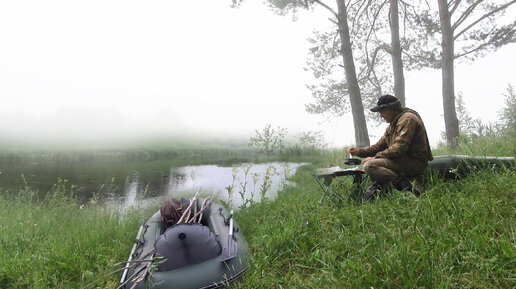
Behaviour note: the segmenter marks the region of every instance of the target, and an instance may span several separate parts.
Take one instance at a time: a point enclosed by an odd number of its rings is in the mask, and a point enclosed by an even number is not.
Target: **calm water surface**
[[[76,186],[75,191],[79,199],[84,203],[93,199],[100,199],[123,210],[129,207],[154,205],[168,197],[190,196],[200,191],[202,195],[213,195],[236,209],[246,200],[260,201],[262,198],[275,199],[278,190],[290,182],[286,179],[295,173],[297,169],[306,163],[282,163],[276,162],[257,164],[237,164],[230,167],[215,165],[196,165],[178,166],[169,161],[139,161],[120,163],[33,163],[1,165],[0,170],[0,187],[4,191],[16,192],[21,188],[27,186],[38,191],[42,195],[46,194],[60,179],[67,180],[67,184],[72,184]]]

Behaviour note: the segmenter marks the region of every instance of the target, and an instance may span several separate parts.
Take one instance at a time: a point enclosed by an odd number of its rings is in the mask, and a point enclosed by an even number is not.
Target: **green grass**
[[[342,164],[346,154],[343,149],[328,152],[324,160],[300,169],[293,179],[297,185],[282,191],[274,202],[258,204],[237,213],[239,224],[244,231],[253,252],[251,267],[243,282],[235,284],[234,288],[516,288],[516,171],[507,169],[500,172],[480,171],[457,181],[445,181],[430,176],[426,191],[419,199],[409,193],[396,191],[392,194],[375,202],[361,205],[349,201],[345,203],[326,202],[321,205],[317,202],[322,196],[322,191],[311,175],[316,168]],[[435,155],[452,154],[514,156],[515,139],[501,137],[490,139],[480,139],[473,143],[462,145],[459,151],[453,152],[441,147],[434,151]]]
[[[0,257],[0,288],[80,288],[100,276],[116,268],[115,264],[126,259],[139,222],[143,216],[134,212],[122,215],[91,205],[79,206],[62,182],[43,201],[34,199],[35,192],[30,189],[24,189],[14,198],[0,197]],[[116,288],[116,279],[102,279],[98,284],[102,288]]]
[[[237,284],[236,288],[499,288],[511,288],[516,286],[516,207],[514,182],[516,178],[514,171],[507,171],[497,175],[485,171],[458,182],[448,182],[434,181],[424,196],[419,199],[409,194],[399,192],[370,204],[358,205],[350,202],[342,205],[327,202],[321,205],[316,202],[321,196],[321,192],[309,175],[314,167],[305,167],[294,177],[298,185],[283,192],[274,203],[259,204],[238,213],[238,220],[246,235],[253,252],[253,262],[244,282]]]
[[[311,175],[316,167],[339,165],[346,156],[343,150],[329,151],[311,165],[300,168],[292,179],[297,185],[279,192],[277,200],[253,205],[236,213],[238,224],[243,231],[252,250],[250,270],[231,288],[516,288],[516,171],[504,170],[497,173],[480,171],[461,180],[445,182],[437,178],[431,178],[422,197],[418,199],[409,193],[397,191],[372,203],[360,205],[350,201],[343,203],[326,202],[318,204],[323,193]],[[36,201],[33,190],[23,189],[16,198],[0,194],[0,288],[80,288],[118,267],[113,264],[125,260],[142,216],[148,217],[152,212],[133,212],[123,216],[94,205],[79,206],[68,189],[60,183],[44,201]],[[463,154],[514,156],[515,139],[494,139],[481,144],[469,144],[467,151],[457,152]],[[91,287],[104,288],[116,288],[119,273],[99,280]],[[445,149],[437,149],[435,154],[449,154]]]

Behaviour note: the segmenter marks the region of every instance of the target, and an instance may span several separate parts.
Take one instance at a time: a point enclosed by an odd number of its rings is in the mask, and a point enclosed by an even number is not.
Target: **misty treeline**
[[[297,18],[297,12],[302,9],[309,10],[320,7],[328,12],[329,20],[334,25],[331,31],[314,31],[313,37],[309,39],[311,46],[307,62],[308,68],[314,75],[314,82],[307,85],[314,98],[314,102],[306,105],[306,110],[311,113],[339,116],[351,111],[353,117],[356,145],[362,147],[370,144],[366,123],[366,119],[378,120],[378,116],[365,112],[364,107],[372,106],[379,95],[393,91],[404,105],[406,100],[404,71],[419,70],[425,68],[442,69],[442,97],[447,145],[452,149],[456,147],[460,134],[460,127],[457,113],[454,81],[455,77],[454,68],[455,61],[471,61],[508,44],[516,42],[516,20],[504,18],[506,11],[516,0],[415,0],[411,1],[393,0],[327,0],[267,0],[266,4],[276,13],[282,15],[290,14]],[[238,7],[244,0],[232,0],[233,7]]]
[[[498,112],[498,121],[494,122],[485,122],[478,118],[472,118],[466,107],[462,94],[463,93],[458,93],[456,101],[460,134],[459,135],[459,141],[463,143],[471,143],[474,139],[498,136],[507,136],[512,138],[516,138],[516,93],[513,86],[509,85],[506,92],[504,93],[505,101],[504,105]]]

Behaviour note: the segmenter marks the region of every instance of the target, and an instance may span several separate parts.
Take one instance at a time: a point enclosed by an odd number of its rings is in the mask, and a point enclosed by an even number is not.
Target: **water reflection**
[[[135,204],[137,201],[137,196],[139,191],[141,191],[141,188],[139,188],[139,175],[137,171],[132,171],[132,172],[127,178],[125,184],[125,196],[124,201],[122,207],[126,208],[131,206]]]
[[[224,201],[236,209],[241,206],[260,201],[264,198],[275,199],[277,192],[287,183],[287,178],[293,174],[304,163],[283,163],[275,162],[259,164],[251,164],[243,163],[232,167],[213,165],[192,165],[180,166],[169,160],[158,160],[157,161],[103,162],[33,162],[10,164],[0,164],[0,193],[15,194],[21,189],[28,187],[43,197],[60,179],[67,180],[67,184],[76,186],[74,192],[80,202],[99,201],[104,201],[123,210],[133,206],[146,206],[150,204],[154,206],[165,198],[170,197],[190,196],[199,191],[204,195],[214,194],[220,200]]]
[[[238,166],[228,167],[222,167],[213,165],[193,166],[187,166],[176,169],[171,169],[171,176],[167,191],[167,196],[180,196],[186,194],[191,194],[198,191],[207,194],[213,194],[218,198],[227,203],[235,209],[247,204],[254,202],[258,202],[265,198],[270,199],[274,199],[277,193],[284,185],[289,183],[287,178],[294,174],[298,167],[305,164],[301,163],[284,163],[272,162],[274,163],[254,164],[242,164]]]
[[[168,177],[168,182],[161,196],[146,196],[145,188],[141,186],[139,182],[132,179],[127,181],[125,195],[122,199],[118,199],[119,209],[124,210],[132,206],[146,206],[164,198],[173,197],[177,198],[190,196],[198,192],[206,196],[211,195],[227,204],[233,209],[238,209],[266,199],[272,200],[277,196],[277,192],[285,185],[291,183],[286,179],[293,175],[299,167],[306,163],[285,163],[274,162],[259,164],[243,164],[231,167],[225,167],[214,165],[186,166],[175,168],[171,168]]]

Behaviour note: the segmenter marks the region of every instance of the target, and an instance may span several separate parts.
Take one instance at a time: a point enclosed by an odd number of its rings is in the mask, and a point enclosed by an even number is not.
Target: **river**
[[[155,160],[153,161],[114,162],[54,162],[50,163],[40,162],[9,164],[0,164],[0,187],[3,192],[15,193],[21,189],[30,188],[42,196],[49,192],[56,183],[65,180],[68,187],[74,186],[73,190],[80,202],[104,202],[115,206],[121,210],[125,210],[131,207],[146,206],[169,197],[187,197],[199,192],[205,196],[213,195],[232,208],[236,209],[254,202],[258,202],[266,198],[270,200],[274,199],[283,186],[289,183],[287,178],[293,175],[299,167],[306,163],[285,163],[275,162],[255,164],[249,163],[241,163],[230,166],[211,165],[179,165],[169,160]]]

